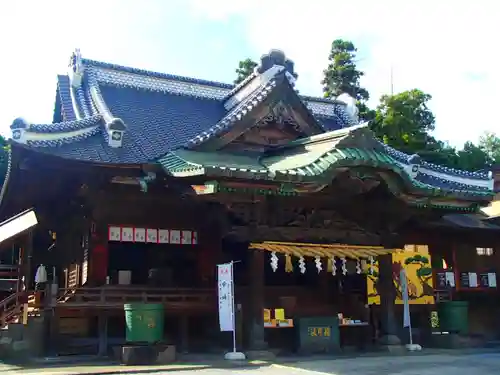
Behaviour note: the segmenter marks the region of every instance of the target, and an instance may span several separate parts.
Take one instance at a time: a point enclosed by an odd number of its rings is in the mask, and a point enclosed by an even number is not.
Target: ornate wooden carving
[[[301,128],[294,119],[292,111],[287,106],[282,103],[278,103],[271,111],[268,115],[225,147],[225,150],[254,151],[263,152],[271,147],[285,144],[298,138],[308,136],[302,132]]]
[[[313,242],[321,241],[366,244],[377,244],[380,239],[378,234],[372,233],[353,221],[348,219],[334,210],[324,209],[316,209],[300,207],[288,207],[272,201],[268,202],[233,204],[227,208],[231,226],[230,234],[239,237],[243,240],[257,241],[262,240],[290,241],[307,240]]]

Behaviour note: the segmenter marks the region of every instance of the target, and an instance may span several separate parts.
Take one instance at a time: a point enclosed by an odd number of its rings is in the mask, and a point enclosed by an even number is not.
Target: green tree
[[[486,132],[479,138],[479,148],[488,156],[490,163],[500,164],[500,139],[495,133],[491,132]]]
[[[381,97],[379,105],[376,110],[375,117],[371,123],[371,127],[375,134],[385,143],[398,150],[411,154],[418,154],[426,161],[450,167],[459,167],[459,158],[455,149],[446,143],[435,139],[431,134],[435,127],[435,117],[427,105],[432,96],[418,89],[413,89],[393,95],[385,95]]]
[[[428,103],[432,96],[417,89],[414,89],[393,95],[385,95],[381,97],[379,105],[376,110],[375,118],[371,126],[376,135],[387,144],[399,150],[410,153],[417,153],[425,150],[429,150],[428,146],[434,146],[431,148],[439,148],[438,142],[428,134],[435,128],[435,118],[432,112],[428,107]]]
[[[460,168],[459,157],[457,154],[456,148],[451,146],[446,142],[440,141],[429,135],[428,136],[428,143],[425,149],[424,149],[417,153],[425,160],[432,163],[453,168]]]
[[[458,168],[471,171],[476,171],[484,168],[492,163],[492,160],[488,154],[480,147],[469,141],[464,144],[463,149],[457,152],[458,160]]]
[[[249,75],[253,73],[254,69],[258,64],[258,63],[249,58],[246,59],[241,61],[240,61],[238,65],[238,68],[236,69],[237,77],[234,81],[235,84],[238,84],[248,77]]]
[[[321,83],[323,86],[324,98],[334,98],[343,93],[349,94],[358,101],[359,114],[360,118],[366,121],[372,120],[376,113],[369,109],[366,104],[369,98],[369,94],[367,90],[360,85],[360,80],[364,73],[357,68],[356,59],[357,50],[352,42],[340,39],[337,39],[332,42],[329,58],[329,62],[327,67],[324,71],[323,79]]]

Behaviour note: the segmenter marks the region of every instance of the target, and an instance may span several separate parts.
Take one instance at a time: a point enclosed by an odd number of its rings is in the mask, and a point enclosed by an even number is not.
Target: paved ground
[[[439,355],[417,356],[387,357],[380,357],[315,361],[299,363],[294,366],[297,369],[304,375],[308,373],[324,373],[334,375],[447,375],[469,375],[473,374],[492,375],[500,373],[500,353],[490,353],[486,354],[462,355]],[[289,369],[288,374],[290,375],[300,374],[298,370]],[[279,369],[286,370],[281,365]],[[276,371],[275,375],[282,375]]]
[[[466,355],[450,355],[446,354],[390,357],[386,356],[378,357],[364,357],[345,359],[305,361],[287,365],[270,365],[254,366],[250,368],[204,368],[200,367],[187,369],[181,365],[170,366],[163,369],[142,367],[135,369],[128,367],[116,366],[110,367],[92,366],[64,367],[40,370],[34,369],[8,368],[0,368],[1,374],[21,374],[26,375],[55,374],[59,375],[86,374],[126,373],[131,374],[151,373],[160,374],[196,375],[317,375],[321,374],[336,375],[469,375],[473,374],[494,375],[500,374],[500,352],[498,353],[470,354]]]

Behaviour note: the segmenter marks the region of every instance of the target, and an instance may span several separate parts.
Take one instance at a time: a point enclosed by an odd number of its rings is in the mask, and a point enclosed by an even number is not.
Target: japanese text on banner
[[[232,289],[233,278],[232,265],[231,263],[218,265],[218,292],[219,314],[219,319],[220,331],[234,331],[234,326],[233,301]]]

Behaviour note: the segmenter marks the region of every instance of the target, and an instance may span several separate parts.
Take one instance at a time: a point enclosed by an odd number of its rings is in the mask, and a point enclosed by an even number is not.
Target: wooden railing
[[[94,307],[101,308],[122,308],[125,303],[157,303],[166,305],[169,311],[176,310],[214,310],[216,307],[216,297],[214,289],[195,289],[161,288],[127,287],[115,286],[106,286],[94,288],[64,288],[59,290],[57,305],[73,308],[90,308]]]
[[[0,265],[0,278],[7,279],[18,279],[20,274],[19,275],[20,267],[16,265],[2,265],[4,264]]]
[[[0,302],[0,327],[3,327],[13,321],[17,317],[21,314],[22,310],[26,297],[26,292],[21,292],[19,293],[14,293],[9,296],[1,301]]]
[[[73,288],[77,287],[80,283],[80,266],[77,264],[71,264],[70,267],[64,270],[65,278],[65,284],[66,288]]]

